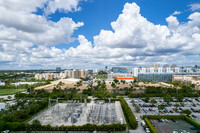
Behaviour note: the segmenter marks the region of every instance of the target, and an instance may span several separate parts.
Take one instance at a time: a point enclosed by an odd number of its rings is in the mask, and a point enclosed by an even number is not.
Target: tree
[[[121,81],[124,85],[126,82],[125,80],[121,80]]]
[[[184,110],[183,110],[179,113],[183,114],[190,115],[192,112],[188,109]]]
[[[145,99],[148,103],[150,99],[148,95],[147,95]]]
[[[138,114],[140,111],[140,107],[139,106],[135,106],[135,109]]]
[[[40,128],[42,126],[39,120],[35,119],[37,120],[33,120],[32,123],[32,127],[35,128]]]
[[[11,99],[11,96],[6,97],[9,99]]]
[[[134,83],[138,82],[137,81],[137,77],[134,77]]]
[[[164,108],[164,106],[162,105],[158,105],[158,110],[163,110]]]
[[[178,104],[173,105],[177,108],[181,106]]]
[[[116,85],[113,81],[111,85],[113,88],[116,88]]]
[[[183,101],[184,97],[182,94],[178,94],[176,97],[176,98],[179,102]]]
[[[119,83],[119,80],[115,79],[113,80],[116,84]]]
[[[167,95],[163,97],[164,102],[168,102],[166,103],[170,104],[168,103],[173,101],[173,98],[169,95]]]
[[[78,87],[83,85],[82,82],[83,81],[80,81],[76,83],[77,88]]]
[[[152,99],[151,98],[150,103],[155,104],[158,102],[154,99]]]
[[[111,95],[107,89],[106,88],[98,87],[97,91],[96,89],[95,92],[94,96],[100,98],[100,99],[104,99],[110,97]]]

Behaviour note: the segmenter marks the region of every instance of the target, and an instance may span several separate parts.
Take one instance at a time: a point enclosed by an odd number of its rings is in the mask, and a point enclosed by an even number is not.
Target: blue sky
[[[131,68],[138,66],[149,66],[153,63],[158,63],[162,65],[175,63],[181,66],[200,64],[199,56],[200,46],[200,0],[60,0],[18,0],[14,2],[11,0],[2,0],[0,7],[0,69],[13,69],[13,64],[17,70],[22,68],[31,69],[47,69],[59,66],[63,68],[101,68],[106,65],[111,66],[123,66]]]

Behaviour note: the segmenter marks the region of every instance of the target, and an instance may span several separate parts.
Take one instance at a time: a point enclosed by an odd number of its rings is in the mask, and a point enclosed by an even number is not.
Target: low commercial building
[[[185,84],[189,85],[190,84],[194,84],[196,89],[200,89],[200,75],[173,75],[172,81],[177,81],[181,83],[181,84]]]
[[[134,78],[132,77],[127,77],[123,78],[118,76],[115,78],[120,81],[125,80],[123,81],[129,82],[134,81]]]
[[[0,86],[5,86],[5,82],[1,82],[0,80]]]
[[[127,79],[128,82],[128,78],[130,81],[130,78],[133,78],[132,82],[134,79],[132,75],[133,74],[125,73],[110,73],[112,74],[108,74],[108,80],[111,81],[115,78],[117,78],[121,80],[122,79]]]

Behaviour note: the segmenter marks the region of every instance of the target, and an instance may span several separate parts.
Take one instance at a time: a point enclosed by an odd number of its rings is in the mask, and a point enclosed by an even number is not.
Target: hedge
[[[193,120],[187,116],[185,116],[184,119],[186,121],[197,128],[200,129],[200,124],[197,122]]]
[[[158,133],[154,127],[153,126],[148,119],[149,118],[144,118],[144,120],[149,128],[151,132],[152,133]]]
[[[128,97],[131,98],[139,98],[148,97],[146,96],[151,97],[162,97],[166,95],[167,94],[162,93],[152,94],[141,93],[137,94],[132,93],[134,94],[129,94]],[[185,97],[199,97],[199,94],[195,93],[196,94],[192,93],[178,93],[184,96]],[[175,93],[169,93],[170,96],[175,97],[178,95]]]
[[[119,100],[121,101],[121,105],[124,112],[124,116],[125,114],[128,119],[129,124],[130,123],[131,128],[136,129],[138,126],[138,124],[134,115],[132,111],[127,103],[122,96],[121,98],[120,96]]]
[[[59,126],[53,127],[52,127],[49,125],[45,125],[38,127],[34,127],[31,125],[27,125],[25,128],[25,130],[30,131],[122,131],[126,130],[126,124],[122,124],[116,123],[118,124],[103,125],[87,124],[80,126],[74,126],[76,125],[68,126],[63,126],[57,127]]]

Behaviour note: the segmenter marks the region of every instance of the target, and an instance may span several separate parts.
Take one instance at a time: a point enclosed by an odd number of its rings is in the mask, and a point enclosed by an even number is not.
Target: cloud
[[[98,46],[104,44],[104,46],[110,47],[129,48],[140,48],[148,46],[146,45],[150,45],[153,43],[157,43],[166,37],[169,33],[169,32],[166,26],[155,25],[142,16],[141,17],[140,11],[140,7],[133,3],[132,4],[126,3],[122,12],[124,13],[120,14],[117,20],[111,23],[111,24],[113,31],[107,30],[101,30],[100,34],[96,36],[94,36],[94,42],[96,46]],[[153,35],[151,34],[154,33]]]
[[[183,12],[177,11],[176,11],[171,15],[178,15],[182,13]]]
[[[26,1],[28,0],[20,0],[22,1],[14,0],[2,0],[0,6],[0,30],[1,28],[0,37],[0,43],[9,41],[16,42],[21,41],[21,40],[29,42],[30,41],[35,44],[40,45],[55,45],[61,43],[68,43],[73,41],[75,39],[70,36],[74,33],[75,29],[76,30],[85,24],[82,22],[74,22],[71,18],[65,17],[61,18],[58,22],[56,22],[49,20],[44,16],[34,14],[33,12],[37,10],[37,8],[42,8],[44,5],[48,0],[38,0],[37,2],[34,0]],[[67,4],[68,1],[62,1],[63,3],[63,8],[67,5],[67,10],[71,11],[71,8],[68,7]],[[52,0],[48,3],[53,2]],[[72,0],[71,1],[68,2],[72,2]]]
[[[192,11],[196,11],[200,10],[200,3],[193,3],[195,4],[190,4],[189,6]]]
[[[63,12],[67,12],[65,13],[75,11],[80,11],[81,9],[80,5],[79,7],[78,5],[80,1],[84,1],[82,0],[52,0],[51,2],[50,0],[46,8],[45,9],[45,14],[52,14],[56,12],[56,11]]]
[[[75,22],[70,18],[62,18],[57,22],[47,20],[45,16],[41,16],[26,12],[30,9],[23,11],[10,12],[7,17],[12,16],[15,12],[17,17],[21,17],[21,20],[16,20],[16,24],[9,22],[5,15],[5,19],[4,21],[0,14],[0,24],[0,58],[1,66],[5,65],[8,68],[13,66],[13,65],[19,68],[23,67],[39,69],[53,68],[56,66],[62,66],[62,68],[98,68],[106,65],[111,66],[129,66],[130,68],[134,66],[145,66],[155,62],[162,64],[166,64],[167,63],[172,64],[174,63],[183,65],[184,64],[199,64],[200,38],[200,13],[196,12],[193,13],[188,16],[188,22],[182,23],[175,16],[171,15],[165,19],[168,25],[157,25],[151,22],[143,16],[141,15],[139,6],[135,3],[126,3],[122,12],[115,21],[111,22],[112,30],[106,30],[102,29],[99,34],[94,36],[92,41],[87,40],[84,35],[79,35],[78,38],[71,37],[75,30],[84,25],[82,22]],[[79,44],[76,48],[72,47],[68,49],[65,48],[59,49],[55,45],[62,42],[66,43],[72,41],[76,38]],[[26,23],[30,23],[32,27],[31,28],[26,27]],[[33,7],[31,11],[36,10]],[[194,57],[194,61],[190,59]],[[3,12],[3,7],[0,8]],[[37,44],[37,47],[32,47]],[[8,10],[5,7],[4,10]],[[34,27],[39,27],[35,29]]]
[[[179,25],[179,23],[176,17],[172,16],[168,16],[170,17],[166,18],[166,20],[168,23],[168,27],[171,29],[177,28]]]

